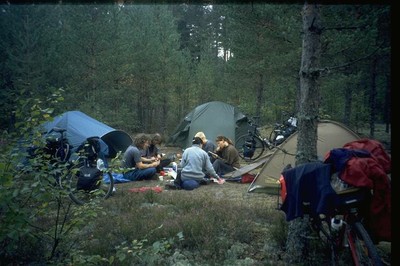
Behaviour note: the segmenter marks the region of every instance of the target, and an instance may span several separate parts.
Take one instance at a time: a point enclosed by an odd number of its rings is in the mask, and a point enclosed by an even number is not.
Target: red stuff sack
[[[253,181],[255,177],[254,175],[247,173],[243,175],[242,174],[241,183],[249,183],[253,182]]]
[[[287,195],[285,179],[284,178],[282,174],[279,179],[280,187],[280,195],[282,205],[285,200]]]

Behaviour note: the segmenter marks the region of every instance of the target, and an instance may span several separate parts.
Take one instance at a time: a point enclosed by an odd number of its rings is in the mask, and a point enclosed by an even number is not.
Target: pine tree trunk
[[[371,65],[371,73],[370,96],[369,100],[370,104],[370,138],[374,138],[375,134],[375,130],[376,112],[376,97],[377,93],[376,86],[376,75],[377,77],[376,71],[377,59],[375,56],[374,58]]]
[[[319,103],[319,90],[318,81],[320,74],[319,69],[321,45],[320,41],[321,25],[319,9],[317,5],[305,3],[303,10],[303,42],[300,75],[300,99],[298,119],[298,137],[296,161],[297,165],[317,160],[317,131]],[[306,237],[303,237],[309,234],[308,217],[303,217],[290,222],[286,247],[287,247],[286,260],[289,264],[303,262],[307,261],[306,254],[307,246]]]

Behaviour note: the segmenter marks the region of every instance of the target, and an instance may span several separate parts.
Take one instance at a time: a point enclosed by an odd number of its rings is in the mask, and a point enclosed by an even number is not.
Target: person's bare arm
[[[140,163],[139,161],[136,165],[137,168],[140,169],[144,169],[153,167],[157,167],[160,163],[160,161],[156,161],[149,163],[144,163],[142,160]]]
[[[142,162],[147,163],[151,163],[157,160],[155,159],[157,158],[153,157],[149,158],[143,157],[141,158]]]

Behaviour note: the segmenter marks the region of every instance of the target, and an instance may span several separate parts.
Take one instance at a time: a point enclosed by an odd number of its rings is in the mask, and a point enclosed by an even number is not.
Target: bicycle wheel
[[[315,224],[316,231],[318,232],[319,238],[321,240],[322,244],[321,246],[329,252],[329,256],[328,257],[330,261],[330,265],[334,266],[339,264],[337,263],[338,259],[337,254],[338,254],[341,231],[334,231],[330,228],[330,224],[325,221],[320,221],[319,224]]]
[[[248,134],[240,136],[237,140],[236,139],[235,146],[239,153],[239,156],[243,159],[249,161],[253,161],[259,158],[264,153],[265,149],[265,145],[262,139],[257,136],[253,136]]]
[[[383,265],[382,261],[379,256],[377,250],[370,237],[368,233],[364,227],[361,222],[356,222],[347,233],[347,240],[350,248],[353,261],[355,265],[372,265],[376,266]]]
[[[101,199],[105,199],[111,196],[113,192],[114,186],[114,180],[112,175],[110,171],[101,171],[94,167],[88,167],[85,163],[81,163],[71,168],[69,176],[67,182],[68,182],[67,186],[69,190],[69,198],[77,204],[82,205],[88,203],[92,201]]]

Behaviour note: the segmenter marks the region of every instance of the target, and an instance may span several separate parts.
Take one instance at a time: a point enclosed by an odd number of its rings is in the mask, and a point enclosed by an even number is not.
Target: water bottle
[[[346,190],[348,188],[348,184],[341,180],[339,188],[340,191]]]
[[[97,168],[101,171],[105,170],[106,168],[104,164],[104,161],[102,159],[98,159],[97,162]]]
[[[343,225],[343,220],[341,219],[336,218],[332,218],[331,221],[331,228],[335,231],[339,231]]]
[[[343,181],[338,177],[338,173],[337,172],[332,175],[331,184],[335,191],[338,192],[342,191],[348,188],[348,184]]]
[[[178,170],[178,167],[176,162],[172,162],[172,168],[177,174]]]

